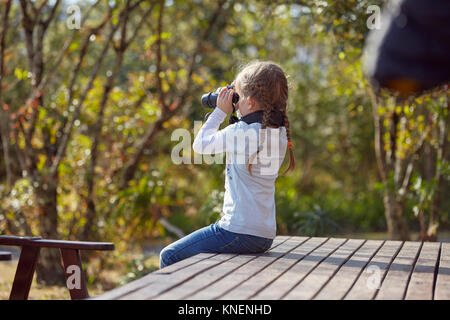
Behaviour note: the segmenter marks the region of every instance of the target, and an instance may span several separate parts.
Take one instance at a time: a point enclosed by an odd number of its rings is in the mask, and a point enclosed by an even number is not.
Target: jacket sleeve
[[[226,140],[226,135],[231,129],[234,125],[227,126],[225,129],[219,130],[220,125],[228,115],[219,108],[217,106],[210,115],[205,123],[201,128],[195,138],[193,144],[193,148],[194,152],[201,154],[215,154],[225,152],[227,151]]]

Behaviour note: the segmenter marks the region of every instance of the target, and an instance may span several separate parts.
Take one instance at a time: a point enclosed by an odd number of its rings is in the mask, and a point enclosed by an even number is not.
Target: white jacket
[[[253,235],[272,239],[276,237],[275,183],[279,169],[284,159],[287,146],[286,127],[261,129],[261,124],[257,122],[248,124],[243,121],[239,121],[219,131],[219,127],[227,115],[220,108],[216,107],[198,133],[193,144],[194,151],[201,154],[211,154],[226,153],[226,171],[224,200],[222,216],[219,222],[219,226],[231,232]],[[251,175],[248,170],[249,156],[255,154],[261,141],[260,151],[253,161]]]

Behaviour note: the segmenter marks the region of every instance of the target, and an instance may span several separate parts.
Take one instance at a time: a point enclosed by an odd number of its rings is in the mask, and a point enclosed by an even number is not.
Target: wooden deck
[[[278,236],[269,251],[261,255],[251,254],[246,255],[226,254],[200,254],[147,275],[139,279],[94,298],[95,299],[154,299],[181,300],[188,299],[204,300],[215,299],[243,300],[256,299],[349,299],[353,300],[362,299],[409,299],[431,299],[450,300],[450,243],[429,243],[335,238],[307,237],[292,237]]]

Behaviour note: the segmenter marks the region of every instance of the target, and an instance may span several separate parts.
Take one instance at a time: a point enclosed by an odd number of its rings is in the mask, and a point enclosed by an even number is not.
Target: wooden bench
[[[86,280],[82,271],[82,266],[80,254],[80,250],[114,250],[114,243],[91,242],[71,241],[43,239],[39,237],[26,237],[10,236],[0,235],[0,245],[11,246],[21,246],[21,252],[15,275],[13,284],[10,295],[10,300],[27,300],[35,270],[40,248],[55,248],[60,249],[66,277],[69,280],[74,265],[78,269],[80,278],[80,288],[69,288],[71,299],[75,300],[80,299],[89,298],[86,282]]]
[[[330,300],[355,299],[399,299],[450,299],[450,243],[413,242],[313,237],[293,237],[277,236],[270,250],[263,254],[218,254],[202,253],[154,272],[120,287],[92,299],[165,299],[169,300],[194,299],[228,299],[232,300],[263,299],[325,299]]]

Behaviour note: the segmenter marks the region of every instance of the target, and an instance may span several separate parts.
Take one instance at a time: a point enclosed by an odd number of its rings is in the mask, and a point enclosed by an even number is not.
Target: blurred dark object
[[[0,261],[8,261],[12,259],[12,254],[9,252],[4,251],[0,251]]]
[[[450,0],[401,0],[389,2],[382,12],[380,30],[375,29],[371,31],[366,42],[364,68],[370,79],[375,90],[386,88],[405,94],[417,93],[450,82]]]

